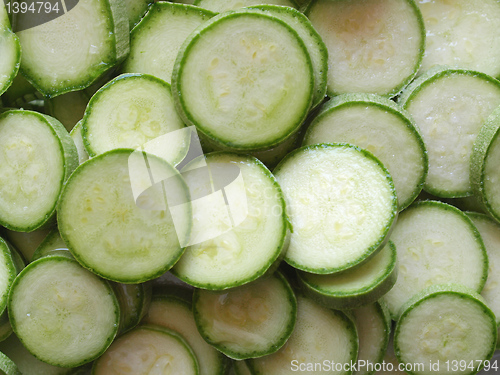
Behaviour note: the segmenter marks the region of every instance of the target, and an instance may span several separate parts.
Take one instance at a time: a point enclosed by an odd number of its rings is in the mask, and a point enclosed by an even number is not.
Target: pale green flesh
[[[2,375],[22,375],[15,363],[8,357],[3,353],[0,353],[0,371]]]
[[[11,84],[14,77],[18,72],[20,60],[20,52],[19,41],[15,34],[3,26],[0,18],[0,56],[3,56],[0,60],[0,95],[4,93]],[[3,3],[0,4],[0,8],[4,7]]]
[[[180,337],[171,333],[153,329],[141,327],[131,331],[115,341],[99,360],[95,362],[92,374],[97,375],[157,375],[170,374],[198,375],[198,366],[191,350],[183,341]]]
[[[323,363],[323,361],[332,361],[336,363],[349,363],[356,360],[358,348],[356,331],[353,324],[340,312],[335,312],[322,307],[302,297],[298,297],[298,311],[296,327],[287,343],[277,352],[268,356],[252,359],[249,367],[256,373],[260,375],[268,374],[279,375],[290,374],[293,363]],[[312,369],[314,374],[331,374],[333,371],[321,371],[321,369]],[[340,371],[335,373],[342,375],[350,372]]]
[[[459,283],[479,292],[482,288],[485,280],[485,268],[488,262],[483,246],[479,239],[478,234],[465,215],[453,207],[437,202],[425,203],[411,207],[400,214],[390,239],[395,243],[398,257],[398,278],[396,284],[383,298],[387,303],[392,316],[396,317],[402,305],[416,293],[431,285],[447,283]]]
[[[327,111],[318,116],[308,130],[303,145],[344,142],[356,145],[373,153],[384,165],[389,171],[393,179],[398,198],[399,210],[403,209],[411,203],[422,189],[427,166],[427,161],[424,154],[425,150],[417,133],[411,124],[411,120],[405,119],[403,115],[395,113],[388,104],[386,107],[353,97],[353,101]]]
[[[448,65],[477,70],[495,77],[500,76],[500,41],[496,32],[500,27],[500,4],[495,0],[417,0],[416,2],[422,12],[426,29],[426,48],[420,72],[424,72],[436,65]]]
[[[37,359],[26,349],[15,335],[11,335],[8,339],[0,343],[0,351],[8,356],[18,367],[22,374],[43,375],[69,375],[74,372],[74,370],[50,365]]]
[[[60,121],[68,131],[71,131],[77,122],[81,120],[84,114],[89,98],[84,91],[79,91],[75,92],[71,92],[48,100],[48,113]]]
[[[485,312],[484,305],[471,298],[464,298],[460,295],[443,293],[431,296],[410,309],[398,323],[395,339],[396,353],[402,363],[420,363],[424,364],[424,370],[413,371],[414,374],[433,374],[437,370],[430,369],[430,363],[434,364],[440,361],[439,373],[458,375],[476,373],[470,369],[454,371],[452,367],[447,368],[445,361],[465,361],[468,365],[472,360],[477,367],[476,360],[489,360],[496,341],[496,326],[490,315]]]
[[[130,53],[124,64],[122,71],[132,73],[145,73],[153,75],[170,84],[171,77],[176,57],[182,44],[191,33],[199,26],[215,14],[193,7],[163,2],[155,3],[141,23],[131,34],[131,44]]]
[[[111,14],[110,3],[112,8],[117,6],[116,0],[105,1],[89,0],[81,0],[71,11],[51,21],[18,33],[22,48],[23,54],[21,69],[31,83],[45,95],[53,96],[87,87],[100,75],[113,66],[122,56],[128,52],[128,22],[125,9],[122,14]],[[118,7],[124,7],[123,3]]]
[[[195,5],[205,9],[220,13],[225,11],[238,9],[244,7],[248,7],[256,5],[264,4],[268,4],[284,6],[295,8],[296,4],[291,0],[196,0]]]
[[[222,373],[224,366],[224,360],[222,355],[214,348],[205,342],[199,333],[189,304],[173,297],[168,298],[158,297],[152,301],[149,311],[142,321],[147,324],[153,324],[168,328],[181,334],[192,348],[196,356],[200,366],[200,375],[216,375]]]
[[[12,112],[0,118],[0,221],[14,229],[29,228],[46,220],[51,214],[61,191],[64,175],[64,155],[60,141],[51,127],[41,116],[30,113]]]
[[[364,92],[385,95],[395,95],[417,72],[421,60],[424,33],[419,14],[409,1],[374,0],[347,1],[316,0],[307,11],[307,15],[327,46],[329,54],[328,87],[327,91],[330,95],[334,94]]]
[[[127,13],[129,21],[129,29],[132,30],[135,25],[140,21],[142,17],[147,11],[150,6],[153,2],[152,0],[125,0],[126,10],[127,8]]]
[[[354,375],[366,375],[374,373],[373,366],[377,363],[381,363],[386,352],[390,333],[390,326],[386,320],[379,303],[374,303],[351,311],[353,315],[359,338],[359,350],[357,360],[359,364],[364,363],[365,365],[359,366],[358,370],[353,372]]]
[[[0,314],[4,313],[7,303],[7,297],[11,286],[17,273],[14,265],[10,248],[4,240],[0,238]]]
[[[286,158],[275,171],[277,179],[284,193],[287,203],[287,211],[294,229],[286,255],[284,259],[298,269],[313,273],[330,273],[348,268],[363,261],[381,246],[396,215],[396,203],[395,192],[390,177],[377,161],[358,149],[347,145],[322,145],[303,148]]]
[[[70,135],[74,142],[77,149],[78,155],[79,164],[81,164],[85,161],[89,159],[89,156],[85,148],[84,141],[82,135],[82,126],[81,122],[80,122],[75,125],[70,134]]]
[[[488,257],[488,263],[489,267],[488,272],[488,277],[481,294],[486,301],[488,305],[496,315],[497,319],[497,324],[500,324],[500,295],[499,291],[500,277],[500,226],[488,216],[474,213],[469,213],[468,215],[474,223],[480,234],[484,243]]]
[[[251,7],[251,9],[258,9],[269,15],[280,19],[292,26],[304,43],[310,56],[313,68],[315,81],[312,107],[316,107],[324,100],[326,93],[326,85],[328,66],[328,52],[326,47],[321,38],[307,18],[301,13],[294,9],[284,8],[281,6],[261,5],[259,6]]]
[[[314,82],[313,71],[310,58],[303,43],[293,29],[280,20],[258,13],[243,10],[236,13],[223,14],[209,21],[209,25],[194,35],[177,59],[172,80],[173,90],[178,106],[188,123],[197,125],[199,129],[211,138],[233,148],[248,149],[268,148],[277,144],[296,131],[304,119],[311,105]]]
[[[285,342],[292,332],[295,321],[296,308],[291,291],[282,277],[272,276],[228,291],[216,292],[201,290],[197,291],[194,307],[195,318],[200,331],[206,340],[229,357],[240,359],[252,358],[276,352]]]
[[[87,151],[92,155],[98,155],[113,149],[124,148],[136,149],[142,147],[150,153],[149,145],[154,143],[159,137],[183,128],[184,124],[176,112],[169,86],[160,80],[148,75],[121,75],[106,85],[95,94],[89,103],[82,124],[82,132]],[[161,147],[153,153],[174,165],[181,161],[187,150],[188,140],[182,131],[178,137],[172,134],[173,138],[161,143]]]
[[[197,199],[192,202],[194,219],[192,234],[192,240],[205,233],[222,233],[216,237],[188,247],[182,257],[173,269],[174,274],[187,283],[211,289],[223,289],[243,284],[253,280],[262,275],[281,254],[286,230],[286,224],[283,216],[284,204],[281,192],[274,179],[260,162],[251,157],[225,153],[214,153],[207,156],[208,165],[213,169],[219,164],[236,164],[240,169],[246,196],[247,214],[238,225],[233,226],[231,219],[225,212],[226,207],[220,190],[209,200]],[[192,191],[192,195],[196,194],[196,188],[210,188],[211,181],[185,175],[186,180]],[[232,203],[231,211],[236,213],[241,202],[238,197]],[[207,223],[207,212],[213,213],[214,219]]]
[[[119,312],[115,297],[109,287],[99,278],[83,268],[76,262],[63,257],[52,257],[39,260],[28,267],[22,272],[12,288],[9,305],[9,314],[14,331],[31,353],[40,359],[54,365],[73,367],[93,360],[103,352],[115,336],[118,325]]]
[[[388,244],[367,261],[354,269],[349,269],[343,272],[327,275],[323,275],[301,272],[301,276],[308,286],[314,290],[326,296],[339,297],[360,296],[365,294],[368,299],[370,293],[379,285],[391,275],[396,265],[396,248]]]
[[[469,180],[469,162],[474,142],[484,121],[500,103],[500,84],[483,76],[479,76],[472,72],[455,72],[451,71],[425,82],[421,82],[421,89],[407,99],[404,105],[413,118],[420,131],[427,149],[429,161],[429,170],[424,188],[434,195],[448,197],[463,197],[471,194],[471,188]]]
[[[74,256],[94,272],[117,282],[141,282],[158,276],[172,266],[182,253],[177,233],[183,239],[189,231],[190,223],[189,205],[184,205],[176,212],[181,226],[178,233],[169,209],[165,204],[165,200],[160,183],[139,196],[137,202],[133,199],[131,182],[142,192],[151,185],[149,171],[156,173],[155,183],[171,177],[169,186],[172,192],[187,197],[182,180],[168,164],[152,156],[147,157],[151,169],[147,169],[145,165],[128,164],[135,160],[130,151],[121,150],[107,153],[89,160],[76,170],[66,185],[58,212],[58,220],[60,233]],[[138,154],[139,160],[143,156]]]
[[[498,184],[500,180],[500,167],[499,163],[500,157],[500,138],[497,133],[490,144],[484,160],[483,165],[479,166],[483,168],[481,179],[483,184],[483,191],[481,192],[487,201],[488,209],[496,218],[500,217],[500,193],[498,188]]]

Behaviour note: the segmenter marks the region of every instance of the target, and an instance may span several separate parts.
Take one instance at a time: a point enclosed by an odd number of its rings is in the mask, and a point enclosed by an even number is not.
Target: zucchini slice
[[[215,15],[215,13],[189,5],[171,3],[164,0],[153,4],[150,10],[141,22],[131,33],[130,53],[123,65],[122,72],[127,73],[145,73],[150,74],[170,83],[172,72],[177,55],[183,43],[195,29]]]
[[[434,201],[419,201],[401,213],[390,238],[396,245],[398,260],[398,278],[394,287],[383,297],[394,319],[398,316],[402,305],[416,293],[431,285],[447,283],[457,283],[462,284],[478,292],[482,290],[487,277],[488,267],[488,257],[479,233],[470,219],[458,209],[445,203]]]
[[[74,142],[77,149],[79,165],[80,164],[89,159],[89,156],[85,148],[84,142],[82,134],[82,121],[79,121],[73,128],[70,133],[70,135]]]
[[[391,320],[389,312],[383,302],[377,302],[350,311],[356,325],[359,338],[359,351],[357,359],[358,370],[353,372],[354,375],[372,375],[376,370],[375,365],[383,362],[387,350],[390,337],[391,327]]]
[[[167,328],[177,332],[188,342],[197,358],[200,368],[200,375],[224,375],[227,364],[227,358],[204,340],[198,331],[191,307],[190,303],[181,298],[170,295],[154,295],[149,311],[142,322],[146,324],[153,324]]]
[[[306,133],[303,144],[334,143],[344,142],[356,145],[371,152],[387,167],[393,179],[397,194],[400,211],[407,207],[418,195],[422,189],[427,173],[427,153],[422,139],[409,114],[392,101],[377,95],[363,94],[344,94],[336,97],[325,104],[313,120]]]
[[[129,29],[131,30],[139,23],[150,7],[153,3],[153,0],[125,0],[125,2],[129,23]]]
[[[279,272],[270,276],[231,290],[218,292],[196,289],[193,296],[193,312],[199,332],[207,342],[229,357],[238,360],[260,357],[274,353],[284,345],[294,330],[297,311],[296,298],[290,286],[284,277]]]
[[[139,283],[158,277],[172,267],[182,254],[184,249],[181,245],[189,234],[191,223],[191,214],[189,202],[189,193],[182,178],[174,168],[164,161],[151,155],[122,149],[107,152],[89,160],[77,168],[66,184],[58,211],[58,223],[60,234],[75,258],[83,265],[97,274],[113,281],[124,283]],[[163,187],[168,188],[168,195],[179,202],[174,218],[163,194]],[[139,187],[142,193],[135,201],[134,194]],[[152,182],[149,173],[154,174]],[[160,181],[168,178],[165,184]]]
[[[500,225],[488,216],[483,214],[472,212],[467,212],[467,216],[471,219],[478,230],[483,240],[488,257],[489,263],[488,277],[481,293],[481,295],[485,300],[491,310],[495,313],[497,326],[500,326],[500,288],[499,290],[500,279]]]
[[[35,27],[17,32],[23,49],[21,68],[21,72],[36,89],[49,98],[68,92],[80,90],[89,86],[103,74],[123,60],[129,52],[129,30],[127,12],[124,2],[117,0],[80,0],[70,11],[59,17]],[[17,24],[22,25],[27,22],[23,13],[18,13]],[[29,11],[25,17],[31,17]]]
[[[15,363],[8,357],[5,354],[0,352],[0,371],[2,375],[22,375]]]
[[[0,5],[0,56],[2,57],[0,60],[0,95],[2,95],[11,85],[19,70],[21,57],[21,48],[19,38],[12,32],[7,12],[5,8],[4,1]]]
[[[495,77],[500,77],[500,38],[496,32],[500,27],[500,3],[495,0],[436,0],[432,1],[422,0],[415,1],[422,12],[426,30],[426,47],[420,72],[424,72],[437,65],[447,65],[480,71]]]
[[[149,141],[154,141],[161,136],[184,128],[184,124],[176,112],[169,84],[153,76],[145,74],[124,74],[114,79],[105,85],[91,98],[82,121],[82,135],[87,152],[92,157],[113,149],[126,148],[136,149],[143,148],[150,153]],[[154,154],[174,165],[178,164],[186,155],[189,145],[188,132],[175,132],[168,138],[168,143],[163,142],[165,138],[161,137],[162,142],[159,148],[155,149]]]
[[[299,36],[304,42],[310,56],[313,68],[315,81],[312,109],[316,107],[325,100],[327,82],[328,62],[328,50],[321,37],[314,28],[309,20],[302,13],[295,9],[288,7],[273,5],[257,5],[248,8],[262,11],[263,13],[280,19],[292,26]]]
[[[330,308],[343,310],[355,308],[375,302],[392,288],[396,282],[397,278],[396,255],[396,248],[393,242],[389,241],[387,245],[370,259],[359,266],[341,272],[328,275],[320,275],[311,273],[299,272],[299,279],[302,283],[304,291],[309,297]]]
[[[195,0],[193,5],[215,12],[219,13],[237,9],[244,7],[248,7],[263,4],[268,4],[277,5],[295,8],[298,8],[298,6],[294,0]]]
[[[425,46],[425,31],[421,13],[413,0],[314,0],[309,3],[305,12],[327,46],[329,54],[328,84],[327,91],[329,96],[345,93],[372,93],[390,97],[395,96],[413,79],[420,67]]]
[[[163,374],[170,372],[171,374],[194,375],[199,375],[198,363],[192,350],[179,334],[161,327],[152,325],[138,327],[116,340],[110,347],[94,364],[92,375],[127,375],[150,374],[156,373]]]
[[[14,282],[9,295],[9,316],[14,332],[26,348],[37,358],[52,365],[64,367],[76,367],[92,361],[100,356],[112,342],[117,332],[120,313],[117,299],[108,283],[80,266],[76,261],[66,256],[52,255],[30,263],[19,275]]]
[[[9,292],[17,275],[24,267],[24,263],[22,259],[15,249],[10,246],[4,239],[0,238],[0,341],[6,339],[12,332],[6,310],[7,306]]]
[[[496,108],[488,118],[481,128],[473,147],[470,166],[470,180],[475,197],[478,198],[481,207],[485,210],[498,222],[500,222],[500,194],[497,188],[500,177],[498,170],[498,163],[500,152],[500,108]]]
[[[472,290],[461,285],[446,284],[431,286],[415,296],[402,308],[402,313],[396,325],[394,339],[394,349],[399,362],[403,364],[422,364],[409,371],[412,375],[428,375],[436,373],[435,364],[439,368],[438,373],[444,374],[471,375],[476,373],[481,369],[485,362],[490,360],[495,350],[497,338],[497,329],[494,315],[479,295]],[[459,366],[454,368],[453,361],[466,364],[465,368]]]
[[[386,243],[390,229],[397,215],[397,200],[392,179],[383,165],[369,152],[347,144],[320,144],[300,148],[289,154],[278,166],[274,172],[286,198],[287,210],[293,229],[289,247],[285,256],[285,261],[297,269],[316,274],[329,274],[345,270],[366,261],[380,250]]]
[[[271,148],[296,132],[306,117],[312,102],[314,87],[314,74],[309,54],[302,40],[294,29],[278,18],[244,9],[224,13],[214,17],[205,23],[186,40],[177,57],[172,76],[172,91],[177,108],[186,124],[194,125],[208,137],[228,147],[247,150],[254,150]]]
[[[358,336],[353,321],[340,311],[326,309],[303,297],[297,297],[298,306],[296,328],[287,342],[277,353],[262,357],[248,360],[247,363],[253,375],[281,375],[290,374],[290,371],[297,371],[306,369],[315,374],[328,374],[335,373],[339,375],[352,374],[347,365],[346,370],[335,371],[335,367],[330,363],[350,364],[355,362],[358,354]],[[326,363],[330,368],[323,366],[319,368],[306,368],[307,364]]]
[[[78,164],[76,147],[68,133],[61,123],[55,119],[36,112],[19,110],[11,110],[0,115],[0,224],[11,230],[29,232],[39,228],[51,219],[54,213],[61,194],[63,184]]]
[[[53,366],[39,360],[30,353],[23,345],[15,335],[11,335],[8,339],[0,343],[0,351],[9,357],[18,367],[21,374],[46,375],[82,375],[82,367],[74,368],[66,368]]]
[[[172,269],[172,273],[188,284],[204,289],[219,290],[230,288],[245,284],[265,274],[275,262],[281,260],[286,247],[288,224],[286,219],[285,204],[282,192],[275,178],[263,164],[253,157],[223,152],[217,152],[206,155],[206,159],[200,158],[187,165],[182,171],[191,192],[194,218],[191,243],[180,260]],[[212,186],[220,186],[221,182],[218,177],[221,173],[232,173],[231,170],[236,170],[236,178],[212,193]],[[213,177],[203,179],[201,173],[207,170]],[[209,192],[209,197],[199,192]],[[229,206],[224,202],[228,200]],[[207,169],[201,168],[208,165]]]
[[[428,153],[429,163],[429,169],[424,188],[427,192],[439,197],[448,198],[464,197],[473,194],[469,180],[469,164],[474,143],[482,125],[495,108],[500,105],[500,82],[493,78],[482,73],[459,69],[436,68],[423,75],[413,82],[403,93],[399,102],[412,116],[423,138]]]

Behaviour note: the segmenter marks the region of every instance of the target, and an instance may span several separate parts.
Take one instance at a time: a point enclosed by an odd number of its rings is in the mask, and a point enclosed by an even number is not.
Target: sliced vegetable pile
[[[37,27],[27,7],[0,4],[0,374],[92,375],[277,375],[304,372],[319,374],[472,374],[500,367],[492,358],[500,340],[500,85],[500,3],[495,0],[188,0],[175,2],[140,0],[81,0]]]

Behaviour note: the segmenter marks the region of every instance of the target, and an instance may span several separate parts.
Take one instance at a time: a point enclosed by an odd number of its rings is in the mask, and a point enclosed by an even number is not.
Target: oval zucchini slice
[[[182,172],[191,191],[194,221],[192,233],[192,243],[179,261],[172,269],[172,273],[188,284],[204,289],[221,290],[245,284],[265,274],[283,255],[286,250],[286,242],[288,226],[285,210],[285,203],[282,192],[275,178],[263,164],[253,157],[225,152],[217,152],[206,155],[206,159],[200,158],[187,165]],[[236,177],[225,186],[221,186],[220,171],[231,173],[231,168],[236,170]],[[212,178],[202,178],[203,168],[205,161]],[[212,194],[212,184],[220,189]],[[214,218],[208,221],[201,219],[209,216]],[[246,202],[246,208],[242,206],[242,202]],[[209,192],[207,197],[202,192]],[[227,206],[224,199],[228,199]]]
[[[383,298],[387,304],[393,318],[398,316],[402,305],[416,293],[432,285],[447,283],[457,283],[462,284],[478,292],[482,290],[487,277],[488,267],[488,258],[479,233],[470,219],[458,209],[445,203],[434,201],[419,201],[401,213],[391,235],[391,240],[395,243],[398,257],[398,278],[396,284]]]
[[[295,295],[285,278],[279,272],[274,275],[260,279],[252,283],[225,291],[218,292],[196,289],[193,296],[193,312],[199,332],[207,342],[229,357],[238,360],[260,357],[274,353],[282,347],[291,335],[295,326],[297,310]]]
[[[310,125],[304,138],[303,145],[308,145],[322,143],[337,143],[344,142],[356,145],[371,152],[387,167],[393,179],[398,198],[399,211],[407,207],[418,195],[421,191],[426,178],[428,165],[427,154],[423,141],[409,114],[392,101],[377,95],[363,94],[344,94],[333,98],[323,106]]]
[[[184,249],[181,245],[190,232],[191,216],[187,187],[178,172],[166,162],[151,155],[122,149],[107,152],[89,160],[78,167],[66,184],[58,211],[58,225],[61,236],[75,258],[83,265],[95,273],[110,280],[123,283],[139,283],[158,277],[172,267],[182,254]],[[179,202],[174,218],[163,194],[163,186],[168,195]],[[132,190],[139,188],[142,193],[135,201]],[[151,181],[150,172],[155,180]]]
[[[277,353],[262,357],[248,360],[247,363],[253,375],[283,375],[288,374],[292,371],[298,371],[302,368],[319,375],[335,373],[341,375],[346,375],[352,372],[348,370],[335,371],[335,367],[332,367],[331,363],[349,364],[355,362],[358,354],[358,338],[355,326],[351,319],[341,312],[324,308],[305,298],[300,296],[297,298],[298,306],[296,328],[287,342]],[[329,367],[323,366],[314,368],[310,367],[317,363],[322,365],[326,362]],[[306,364],[310,364],[308,369]]]
[[[350,311],[357,328],[359,339],[359,351],[357,359],[357,363],[358,367],[356,371],[352,371],[354,375],[370,375],[375,373],[376,369],[375,365],[383,362],[387,350],[390,337],[391,327],[391,320],[389,312],[387,308],[383,302],[376,302]]]
[[[11,31],[8,15],[3,2],[0,5],[0,56],[3,56],[0,60],[0,96],[12,85],[14,79],[19,71],[21,55],[21,48],[19,38]]]
[[[76,261],[67,257],[54,255],[40,259],[29,264],[18,276],[12,286],[9,297],[8,311],[13,330],[26,348],[37,358],[52,365],[64,367],[75,367],[92,361],[100,356],[112,342],[117,332],[120,313],[116,297],[108,283],[80,266]]]
[[[278,144],[299,129],[311,106],[314,87],[314,74],[309,53],[296,31],[280,19],[250,10],[240,10],[221,14],[208,21],[185,41],[177,57],[172,76],[172,91],[178,111],[186,124],[194,125],[208,137],[228,147],[247,150],[266,149]]]
[[[379,298],[386,294],[394,285],[397,279],[396,256],[396,248],[393,242],[389,241],[387,245],[370,259],[359,266],[341,272],[328,275],[321,275],[302,272],[298,271],[299,279],[302,283],[304,291],[309,297],[330,308],[343,310],[350,309],[376,302]]]
[[[131,40],[130,53],[125,61],[122,69],[123,73],[145,73],[150,74],[170,83],[172,72],[177,55],[183,43],[195,29],[215,15],[215,13],[193,6],[162,1],[154,4],[141,22],[131,33]]]
[[[71,11],[49,22],[18,32],[23,52],[22,57],[21,72],[35,88],[47,97],[53,97],[67,92],[80,90],[89,86],[107,71],[123,60],[129,52],[129,31],[127,13],[125,3],[118,0],[80,0]],[[22,13],[18,13],[17,25],[22,25],[27,22]],[[30,17],[30,11],[25,16]]]
[[[158,374],[167,373],[189,375],[199,375],[198,363],[192,350],[179,334],[161,327],[152,325],[138,327],[116,340],[110,347],[94,364],[92,375],[126,375],[149,374],[156,370]]]
[[[413,82],[404,92],[398,102],[411,114],[423,138],[428,153],[429,163],[429,170],[424,188],[428,192],[436,196],[446,198],[453,198],[464,197],[472,194],[472,190],[469,180],[470,159],[474,143],[482,125],[495,108],[500,105],[500,82],[493,78],[482,73],[459,69],[436,68],[423,75]]]
[[[162,144],[152,152],[151,142],[163,135],[184,128],[184,124],[176,112],[169,84],[153,76],[144,74],[124,74],[114,79],[105,85],[91,98],[82,121],[82,135],[87,152],[92,157],[113,149],[126,148],[137,149],[142,146],[146,152],[153,153],[174,165],[178,164],[185,156],[189,146],[188,132],[177,132],[168,138],[168,142],[162,142],[166,138],[161,138]]]
[[[394,345],[396,356],[401,364],[422,364],[423,366],[413,368],[409,373],[413,375],[426,375],[436,373],[436,364],[440,374],[471,375],[477,373],[486,362],[490,360],[494,352],[497,339],[497,331],[495,317],[482,298],[472,290],[461,285],[444,284],[432,286],[418,294],[407,303],[402,309],[402,313],[396,325],[394,339]],[[446,366],[447,360],[449,365],[456,361],[466,363],[466,368],[455,368]]]
[[[413,0],[312,0],[307,7],[305,13],[321,36],[328,49],[329,55],[328,85],[327,90],[329,96],[345,93],[371,93],[391,97],[396,95],[413,79],[420,67],[425,45],[425,31],[421,13]]]
[[[36,112],[19,110],[11,110],[0,115],[0,224],[11,230],[29,232],[42,226],[54,215],[61,193],[63,185],[78,164],[76,148],[69,134],[60,122],[55,119]]]
[[[224,375],[227,364],[227,358],[204,340],[198,331],[191,307],[191,304],[183,299],[172,295],[155,295],[148,312],[143,321],[146,324],[153,324],[167,328],[177,332],[186,340],[191,347],[198,361],[200,369],[200,375]]]
[[[442,0],[429,1],[425,0],[416,0],[422,14],[427,32],[426,37],[426,47],[420,72],[425,72],[435,66],[446,65],[480,71],[495,77],[500,77],[500,39],[496,32],[500,27],[500,3],[495,0],[456,0],[452,1]]]
[[[289,154],[278,166],[274,172],[278,181],[282,188],[287,202],[287,210],[293,229],[289,246],[284,260],[297,269],[316,274],[329,274],[345,270],[362,263],[378,252],[386,243],[390,229],[397,215],[397,200],[392,179],[383,165],[369,152],[347,144],[320,144],[301,148]]]

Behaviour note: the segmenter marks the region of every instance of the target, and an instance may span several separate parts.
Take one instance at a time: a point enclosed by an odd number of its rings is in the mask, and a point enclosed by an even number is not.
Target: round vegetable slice
[[[208,21],[188,38],[179,52],[172,75],[172,91],[178,110],[186,124],[194,125],[209,138],[229,147],[248,150],[266,149],[276,145],[295,132],[306,117],[311,105],[314,88],[314,74],[310,58],[304,43],[293,29],[280,19],[250,10],[240,10],[220,14]]]
[[[113,281],[124,283],[138,283],[158,277],[172,267],[182,254],[184,249],[185,238],[189,236],[191,223],[191,214],[189,202],[189,193],[182,178],[174,168],[164,161],[152,155],[122,149],[110,151],[89,160],[78,167],[66,184],[58,211],[58,223],[60,234],[75,258],[83,265],[97,274]],[[163,187],[167,195],[167,199],[172,199],[173,205],[166,202]],[[175,215],[170,211],[176,206]]]
[[[300,296],[296,299],[298,303],[297,320],[295,329],[287,343],[277,352],[268,356],[247,360],[252,375],[281,375],[290,374],[290,370],[297,371],[308,364],[323,363],[332,364],[330,363],[349,364],[355,362],[358,352],[358,338],[355,326],[351,319],[341,312],[324,308],[305,298]],[[330,369],[323,367],[319,369],[309,368],[308,370],[316,374],[330,374],[334,372],[340,375],[352,373],[349,369],[336,371],[330,365]]]
[[[184,126],[175,109],[169,84],[153,76],[144,74],[124,74],[114,79],[105,85],[91,98],[82,121],[82,135],[87,152],[91,157],[113,149],[126,148],[136,149],[142,146],[146,152],[153,153],[174,165],[178,164],[186,155],[189,145],[188,133],[180,131]],[[153,144],[157,138],[162,140],[160,147],[153,148],[148,146]],[[167,142],[160,136],[170,133]]]
[[[435,365],[438,364],[438,372],[444,374],[468,375],[477,373],[486,361],[490,360],[494,352],[497,338],[497,332],[494,314],[490,310],[479,295],[472,290],[461,285],[433,285],[419,293],[405,305],[395,328],[394,343],[395,352],[398,359],[402,364],[424,364],[406,371],[413,375],[420,375],[436,373]],[[468,364],[465,368],[446,366],[447,360],[449,365],[456,361]],[[473,367],[469,368],[472,361]]]
[[[18,276],[12,286],[9,297],[9,317],[14,331],[25,347],[37,358],[52,365],[66,367],[75,367],[92,361],[100,356],[112,342],[117,332],[120,314],[117,300],[108,283],[80,266],[75,260],[65,256],[53,255],[30,263]]]
[[[53,118],[36,112],[19,110],[11,110],[0,115],[0,224],[12,230],[29,232],[42,226],[54,215],[62,190],[63,184],[78,164],[76,147],[63,125]]]
[[[500,27],[500,3],[495,0],[456,0],[452,1],[442,0],[429,1],[425,0],[417,0],[416,2],[421,11],[427,32],[426,37],[426,47],[420,72],[424,72],[437,65],[447,65],[480,71],[495,77],[500,77],[500,39],[496,32]]]
[[[299,280],[301,280],[305,292],[311,298],[328,307],[341,310],[355,308],[375,302],[389,291],[395,284],[397,279],[396,256],[396,247],[390,240],[387,245],[370,259],[359,266],[341,272],[328,275],[321,275],[303,272],[299,272]]]
[[[198,331],[194,318],[190,303],[181,298],[170,295],[160,295],[154,296],[149,310],[143,321],[144,323],[158,325],[175,331],[182,335],[191,347],[198,361],[200,369],[200,375],[221,375],[225,374],[227,358],[204,340]]]
[[[500,105],[500,82],[493,78],[478,72],[459,69],[436,68],[423,75],[413,82],[404,92],[399,101],[412,116],[423,138],[428,153],[429,167],[428,175],[424,187],[426,191],[438,197],[451,198],[464,197],[472,194],[469,178],[470,159],[474,143],[482,125],[495,108]]]
[[[94,364],[92,374],[97,375],[126,375],[151,374],[151,371],[156,371],[160,374],[171,372],[172,374],[199,375],[198,363],[192,350],[180,335],[172,331],[156,326],[142,326],[133,330],[116,340],[110,347]]]
[[[289,246],[284,260],[294,267],[307,272],[319,274],[328,274],[345,270],[361,263],[377,253],[385,244],[392,225],[397,215],[397,199],[391,177],[383,165],[369,152],[347,144],[321,144],[301,148],[289,154],[278,166],[274,172],[287,201],[287,210],[293,229]]]
[[[398,260],[398,278],[395,285],[383,298],[386,302],[393,318],[397,317],[402,305],[416,293],[431,285],[447,283],[460,283],[480,293],[487,279],[488,258],[479,233],[469,218],[455,207],[436,201],[419,201],[401,213],[390,238],[396,245]]]
[[[172,269],[172,273],[188,284],[204,289],[221,290],[242,285],[254,280],[268,272],[282,257],[286,247],[288,224],[286,220],[285,205],[283,194],[275,178],[263,164],[253,157],[225,152],[217,152],[206,155],[206,159],[200,158],[187,165],[182,171],[191,192],[194,218],[192,234],[193,243],[187,248],[185,253]],[[205,171],[213,177],[202,178]],[[212,192],[213,186],[218,187]],[[226,180],[226,176],[233,177]]]
[[[425,46],[425,31],[421,13],[413,0],[313,0],[309,4],[305,13],[321,36],[328,49],[329,55],[328,85],[327,91],[330,96],[346,93],[372,93],[390,97],[396,95],[413,79],[420,67]]]
[[[122,71],[128,73],[144,73],[151,74],[170,84],[173,67],[179,50],[186,39],[196,28],[216,14],[193,6],[162,1],[154,3],[151,9],[137,27],[132,31],[130,53],[124,63]]]
[[[397,194],[400,211],[407,207],[419,194],[424,184],[427,173],[427,154],[423,141],[416,128],[409,114],[392,101],[376,95],[362,94],[344,94],[336,97],[325,104],[313,120],[306,133],[303,144],[308,145],[322,143],[335,143],[344,142],[349,143],[371,151],[387,167],[393,179]]]
[[[274,275],[260,279],[252,283],[225,291],[218,292],[203,290],[195,290],[193,298],[193,312],[199,332],[207,342],[229,357],[237,360],[259,357],[271,354],[279,350],[289,338],[294,328],[296,319],[296,301],[294,293],[285,278],[279,272]]]

